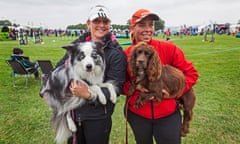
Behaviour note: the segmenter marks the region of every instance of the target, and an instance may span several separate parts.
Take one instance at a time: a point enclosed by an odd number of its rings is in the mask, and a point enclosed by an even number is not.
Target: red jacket
[[[182,93],[184,93],[190,89],[196,82],[199,76],[191,61],[186,60],[186,59],[181,49],[170,43],[156,40],[152,40],[148,43],[153,46],[155,46],[154,47],[158,53],[161,60],[162,64],[168,64],[177,68],[183,72],[185,76],[186,80],[186,84],[185,88]],[[174,99],[164,99],[160,102],[152,101],[152,100],[147,102],[142,106],[138,108],[134,108],[134,105],[139,94],[139,93],[138,89],[130,98],[128,102],[128,109],[136,114],[149,119],[155,119],[164,117],[169,115],[176,111],[176,100]],[[134,77],[130,76],[130,73],[128,69],[128,78],[124,85],[123,89],[123,93],[126,95],[128,91],[130,84],[130,80],[133,80],[133,78]],[[131,49],[132,49],[134,45],[132,45],[125,50],[126,57],[129,58]]]

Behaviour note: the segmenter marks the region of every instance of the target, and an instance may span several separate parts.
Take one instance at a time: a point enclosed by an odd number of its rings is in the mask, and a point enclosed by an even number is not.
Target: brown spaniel
[[[183,73],[179,70],[169,65],[162,65],[159,57],[156,51],[153,47],[149,45],[144,42],[140,42],[133,48],[130,54],[130,58],[128,60],[128,64],[131,74],[136,78],[132,82],[128,92],[129,96],[133,94],[136,89],[136,87],[141,88],[147,89],[147,92],[141,92],[135,104],[136,109],[137,108],[143,105],[147,100],[152,99],[156,101],[160,101],[164,98],[175,98],[180,95],[185,86],[185,77]],[[183,111],[183,119],[181,131],[181,136],[185,136],[189,131],[189,123],[192,119],[193,113],[193,109],[196,97],[192,89],[191,89],[178,100],[179,105]],[[163,89],[168,92],[163,92]]]

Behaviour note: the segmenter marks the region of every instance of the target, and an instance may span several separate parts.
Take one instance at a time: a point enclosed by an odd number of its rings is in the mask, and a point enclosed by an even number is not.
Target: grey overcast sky
[[[89,11],[91,7],[98,4],[105,5],[110,10],[112,19],[112,24],[126,24],[127,21],[131,16],[134,11],[140,8],[146,8],[158,14],[165,22],[166,26],[179,26],[185,24],[188,26],[193,25],[198,25],[209,24],[210,21],[218,23],[229,23],[236,24],[240,18],[240,0],[0,0],[0,19],[3,20],[7,19],[15,23],[23,25],[30,25],[37,26],[41,25],[47,28],[66,28],[66,26],[73,24],[85,23],[88,16]]]

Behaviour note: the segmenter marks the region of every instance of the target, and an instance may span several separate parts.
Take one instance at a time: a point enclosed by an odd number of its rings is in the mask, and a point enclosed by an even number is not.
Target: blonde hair
[[[130,33],[130,40],[133,41],[134,41],[134,35],[132,30]]]

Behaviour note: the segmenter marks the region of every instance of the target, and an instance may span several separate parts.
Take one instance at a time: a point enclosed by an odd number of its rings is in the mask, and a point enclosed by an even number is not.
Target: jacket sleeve
[[[199,76],[199,75],[192,62],[186,59],[184,54],[180,48],[176,47],[175,48],[171,57],[172,57],[172,60],[171,65],[179,69],[184,73],[186,81],[186,85],[182,93],[178,98],[182,96],[185,93],[192,88],[195,83],[196,85],[197,80]]]
[[[105,80],[104,80],[105,82],[109,81],[113,81],[115,86],[116,86],[116,92],[118,96],[120,95],[126,78],[126,74],[127,62],[126,57],[122,49],[116,41],[116,43],[112,42],[114,43],[109,46],[114,47],[107,50],[109,52],[105,53],[108,55],[106,61],[106,65]],[[109,93],[106,89],[102,89],[104,93],[108,100],[110,98],[110,94]]]
[[[122,94],[127,96],[129,89],[129,88],[131,84],[130,79],[129,72],[128,71],[130,70],[127,69],[126,79],[124,85],[123,84]],[[128,56],[130,52],[130,47],[124,50],[126,57],[127,60],[128,58]]]

